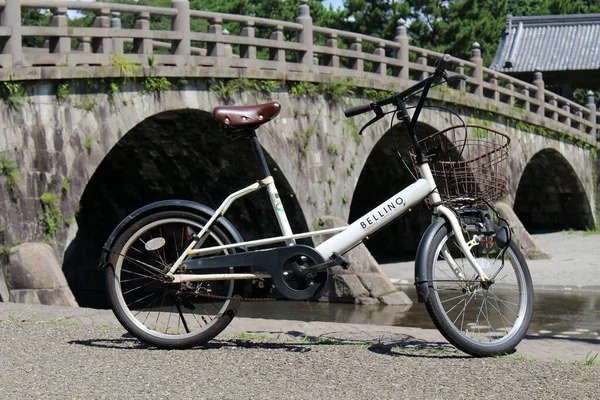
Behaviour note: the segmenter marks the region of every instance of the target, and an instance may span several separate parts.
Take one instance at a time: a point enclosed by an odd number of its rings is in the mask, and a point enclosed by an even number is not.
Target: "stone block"
[[[505,203],[498,202],[494,205],[501,216],[502,216],[508,220],[510,225],[514,232],[514,237],[525,257],[533,260],[540,259],[551,259],[552,257],[538,247],[534,240],[527,231],[510,206]]]
[[[395,292],[382,296],[378,298],[381,303],[385,305],[396,306],[396,305],[401,306],[412,305],[413,303],[411,299],[403,292]]]
[[[7,268],[6,283],[10,291],[10,297],[12,302],[54,305],[60,305],[77,307],[78,305],[70,289],[54,251],[49,245],[42,243],[23,243],[13,249],[9,258],[9,264]]]
[[[375,298],[369,297],[361,297],[356,299],[355,298],[355,303],[361,305],[376,305],[380,304],[379,300]]]
[[[354,303],[356,298],[365,297],[369,297],[369,293],[362,284],[356,275],[338,275],[333,277],[333,290],[330,294],[330,300],[332,296],[339,301],[345,301]]]
[[[363,274],[357,276],[363,285],[370,293],[373,298],[377,298],[387,293],[394,292],[396,289],[387,276],[383,274]]]

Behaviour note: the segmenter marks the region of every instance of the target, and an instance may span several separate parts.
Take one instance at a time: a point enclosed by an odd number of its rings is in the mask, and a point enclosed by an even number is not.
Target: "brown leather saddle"
[[[269,102],[269,103],[247,106],[218,106],[213,109],[213,118],[220,123],[229,127],[242,128],[246,127],[255,128],[271,120],[277,116],[281,109],[281,105],[277,102]]]

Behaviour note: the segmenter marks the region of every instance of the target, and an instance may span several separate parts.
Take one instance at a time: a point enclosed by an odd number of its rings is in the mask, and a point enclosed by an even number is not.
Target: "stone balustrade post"
[[[456,73],[460,75],[464,75],[465,73],[464,63],[459,61],[457,66],[455,70]],[[462,80],[458,80],[458,90],[462,92],[466,91],[466,81]]]
[[[240,48],[240,57],[246,59],[256,59],[256,46],[246,45],[242,45]],[[250,20],[242,30],[240,35],[251,39],[255,38],[255,30],[254,25],[255,25],[254,21]]]
[[[356,58],[351,59],[349,67],[353,70],[360,72],[364,72],[364,61],[362,58],[362,39],[358,36],[350,46],[350,50],[358,53]]]
[[[525,98],[524,102],[523,107],[526,111],[531,111],[530,95],[529,90],[530,89],[524,88],[522,89],[522,93]]]
[[[387,64],[384,62],[378,62],[374,64],[374,71],[372,72],[382,75],[386,75],[387,73]],[[380,42],[377,49],[374,50],[374,55],[384,58],[385,56],[385,44],[382,42]]]
[[[594,92],[590,90],[587,94],[587,102],[586,107],[590,110],[589,119],[592,125],[591,129],[590,134],[595,139],[598,131],[597,112],[597,108],[595,103]]]
[[[82,37],[77,47],[77,51],[85,53],[90,53],[92,49],[91,48],[91,37],[85,36],[87,37]]]
[[[233,57],[234,56],[233,51],[233,49],[230,43],[228,43],[227,39],[225,39],[223,45],[223,51],[224,59],[229,59]],[[227,29],[223,29],[222,34],[225,37],[229,35],[230,33]]]
[[[270,48],[269,53],[270,51],[270,60],[275,61],[285,62],[285,50],[281,47],[283,46],[279,46],[275,48]],[[271,34],[270,39],[274,41],[283,42],[284,38],[283,31],[283,25],[277,25]]]
[[[490,81],[493,86],[493,98],[495,102],[499,102],[500,100],[500,94],[498,90],[499,86],[498,85],[498,79],[497,75],[494,75],[490,80]]]
[[[313,63],[313,23],[312,18],[310,15],[310,9],[308,5],[308,0],[300,0],[300,5],[298,9],[298,17],[296,18],[296,22],[303,25],[303,29],[298,34],[298,42],[304,46],[304,50],[300,52],[298,62],[310,68]]]
[[[554,96],[552,96],[551,101],[550,99],[549,103],[552,108],[552,112],[551,117],[554,121],[558,121],[558,114],[556,110],[558,107],[558,102],[556,97]]]
[[[339,56],[334,54],[335,55],[325,55],[324,60],[324,65],[335,68],[339,68]],[[326,46],[336,51],[338,48],[338,37],[336,33],[332,33],[329,37],[326,42]]]
[[[564,104],[562,107],[562,110],[564,110],[568,116],[564,117],[563,123],[569,127],[571,127],[571,119],[570,114],[571,116],[571,110],[569,105],[568,104]]]
[[[578,130],[585,133],[585,124],[580,120],[583,120],[583,113],[581,110],[577,110],[575,113],[576,116],[579,120],[577,127]]]
[[[211,21],[211,24],[208,29],[208,33],[217,36],[217,41],[210,43],[208,43],[207,50],[207,54],[212,57],[223,57],[225,49],[222,37],[223,34],[222,19],[223,18],[217,17]]]
[[[427,63],[427,56],[425,53],[421,53],[417,59],[417,64],[421,65],[423,68],[420,75],[420,80],[422,80],[426,79],[429,75],[430,74],[426,71]]]
[[[510,93],[508,102],[510,106],[514,106],[515,105],[514,88],[514,84],[512,83],[508,83],[506,87],[507,89]]]
[[[395,36],[394,41],[400,44],[400,49],[396,53],[396,58],[401,62],[401,66],[394,68],[393,72],[394,76],[398,76],[403,83],[407,83],[409,79],[409,39],[405,25],[406,21],[404,19],[400,19],[397,22],[396,38]]]
[[[171,0],[171,7],[176,9],[178,12],[176,16],[172,19],[172,30],[181,33],[181,40],[174,40],[171,44],[171,53],[175,55],[183,57],[183,64],[187,66],[191,64],[191,43],[190,12],[189,0]]]
[[[543,75],[541,71],[537,70],[534,73],[534,78],[533,83],[537,88],[535,99],[539,102],[539,106],[537,112],[538,115],[545,116],[545,84],[543,80]]]
[[[71,37],[61,37],[55,36],[49,38],[49,49],[50,53],[59,53],[61,54],[70,53],[71,49]],[[65,7],[58,7],[51,10],[53,15],[50,22],[50,26],[55,27],[68,27],[68,20],[67,13],[68,9]]]
[[[114,37],[112,45],[114,54],[124,54],[124,39],[121,37]],[[110,27],[113,29],[121,29],[121,21],[119,12],[113,12],[112,15],[113,16],[110,22]]]
[[[478,42],[474,42],[472,46],[471,57],[470,61],[475,64],[475,68],[472,72],[473,77],[476,81],[476,86],[473,92],[475,94],[481,96],[483,95],[483,61],[481,55],[480,45]]]
[[[152,39],[146,38],[135,38],[133,41],[133,49],[134,53],[139,54],[153,54],[153,48]],[[145,11],[139,13],[136,18],[134,29],[146,31],[150,31],[150,13]]]
[[[12,32],[11,36],[8,37],[0,38],[0,47],[2,54],[12,54],[12,66],[17,67],[22,66],[22,53],[21,6],[21,0],[11,0],[6,2],[4,8],[0,10],[0,26],[11,28]]]
[[[108,35],[104,37],[96,37],[92,38],[92,49],[93,53],[112,54],[112,39]],[[93,23],[93,28],[102,28],[108,30],[110,27],[110,18],[111,10],[108,8],[103,8],[95,12],[97,13]]]

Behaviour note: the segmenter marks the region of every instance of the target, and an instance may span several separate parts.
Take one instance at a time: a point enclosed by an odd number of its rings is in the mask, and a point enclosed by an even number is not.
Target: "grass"
[[[578,365],[586,365],[597,366],[598,364],[598,357],[599,353],[594,354],[593,356],[591,351],[590,351],[583,360],[574,361],[573,364]]]

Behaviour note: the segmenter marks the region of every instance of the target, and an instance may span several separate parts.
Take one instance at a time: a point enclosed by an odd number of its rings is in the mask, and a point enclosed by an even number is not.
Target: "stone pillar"
[[[224,57],[225,48],[223,43],[221,37],[223,33],[222,22],[222,18],[217,17],[212,20],[211,24],[208,29],[208,34],[214,34],[217,38],[216,42],[208,43],[207,50],[207,54],[212,57]]]
[[[0,13],[0,26],[5,27],[10,27],[12,30],[12,34],[8,37],[0,38],[0,48],[3,54],[12,54],[12,64],[16,67],[22,66],[22,45],[21,22],[21,0],[11,0],[5,2],[5,6]]]
[[[539,106],[537,112],[538,115],[545,116],[545,84],[543,80],[543,76],[541,71],[537,70],[534,73],[534,78],[533,83],[537,88],[535,99],[539,102]]]
[[[95,53],[112,54],[112,39],[107,36],[105,37],[94,37],[92,40],[92,51]],[[111,12],[109,8],[103,8],[97,12],[97,14],[93,23],[93,28],[99,28],[110,29],[110,20],[109,16]]]
[[[61,53],[63,54],[71,52],[71,38],[67,36],[68,37],[55,37],[49,37],[49,49],[50,53]],[[67,13],[68,9],[65,7],[58,7],[51,10],[53,15],[50,22],[50,26],[55,27],[68,27],[68,22]]]
[[[242,45],[240,48],[240,57],[247,59],[256,59],[256,46],[246,45]],[[248,38],[253,39],[255,38],[255,34],[254,21],[250,20],[242,30],[241,35]]]
[[[270,48],[270,60],[275,61],[285,62],[285,50],[281,47],[277,47],[275,48]],[[270,40],[281,42],[283,42],[284,35],[283,34],[283,25],[277,25],[273,31],[270,36]]]
[[[397,23],[397,31],[396,36],[394,40],[400,44],[400,48],[396,54],[396,59],[400,60],[401,64],[400,68],[396,67],[394,70],[394,76],[398,76],[403,84],[407,83],[409,79],[409,39],[405,25],[406,21],[404,19],[400,19]]]
[[[334,54],[335,55],[325,55],[324,60],[324,65],[335,68],[339,68],[339,56]],[[329,37],[326,42],[326,46],[336,51],[338,47],[337,33],[332,33]]]
[[[500,94],[498,90],[498,79],[497,75],[493,75],[493,76],[490,81],[494,88],[493,97],[493,98],[495,102],[499,102],[500,100]]]
[[[359,54],[350,61],[350,68],[359,72],[364,72],[364,61],[362,58],[362,39],[358,36],[350,46],[350,50]]]
[[[306,66],[310,68],[313,63],[313,27],[312,18],[310,15],[310,9],[308,5],[308,0],[300,0],[300,5],[298,9],[298,15],[296,22],[303,25],[303,29],[298,34],[298,41],[304,48],[304,50],[300,52],[298,61]]]
[[[571,116],[571,110],[569,105],[567,104],[566,104],[562,106],[562,110],[564,110],[567,115],[567,116],[564,117],[563,123],[569,127],[571,127],[571,119],[570,114]]]
[[[477,83],[475,84],[477,85],[473,93],[482,96],[483,94],[483,61],[481,55],[480,45],[478,42],[474,42],[472,46],[471,58],[471,62],[475,63],[475,68],[472,72],[472,75],[475,79]]]
[[[146,38],[135,38],[133,42],[133,51],[138,54],[153,54],[153,48],[152,39]],[[146,31],[150,31],[150,22],[149,20],[150,16],[149,12],[140,12],[137,16],[136,23],[135,21],[134,29]]]
[[[590,133],[592,137],[596,138],[598,125],[597,118],[597,108],[595,104],[594,92],[590,90],[587,94],[587,102],[586,107],[590,110],[589,119],[590,123],[591,121],[592,127]]]
[[[113,54],[123,54],[124,52],[123,46],[124,42],[123,38],[119,37],[115,37],[112,44],[113,48]],[[112,14],[113,16],[110,22],[110,27],[113,29],[121,29],[121,25],[120,14],[119,12],[113,12]]]
[[[420,80],[422,80],[426,79],[429,75],[430,74],[426,71],[427,63],[427,57],[425,53],[421,53],[418,58],[417,60],[417,64],[421,65],[423,67],[423,71],[422,71],[420,76]]]
[[[375,63],[374,68],[375,67],[373,72],[382,75],[386,75],[387,73],[387,64],[384,62],[377,62],[379,63]],[[378,48],[374,50],[374,55],[378,56],[379,57],[385,57],[385,44],[382,42],[380,42]]]
[[[509,97],[509,104],[510,106],[514,106],[515,102],[515,98],[513,94],[514,92],[514,84],[512,83],[508,83],[506,87],[507,89],[511,93]]]
[[[529,100],[530,96],[529,89],[525,88],[523,88],[522,91],[523,96],[527,99],[524,102],[523,108],[527,111],[531,111],[531,104]]]
[[[190,65],[191,57],[191,39],[190,16],[189,0],[171,0],[171,7],[177,9],[178,13],[172,20],[172,30],[182,34],[182,39],[172,41],[171,46],[171,53],[175,55],[182,56],[184,61],[184,65]]]
[[[556,110],[558,107],[558,102],[556,97],[554,96],[553,95],[550,101],[551,102],[549,102],[553,109],[552,112],[551,117],[554,121],[558,121],[558,114]]]
[[[464,75],[465,72],[464,67],[464,63],[460,61],[459,60],[455,71],[455,72],[460,75]],[[466,81],[462,80],[458,80],[458,90],[462,92],[466,91]]]

